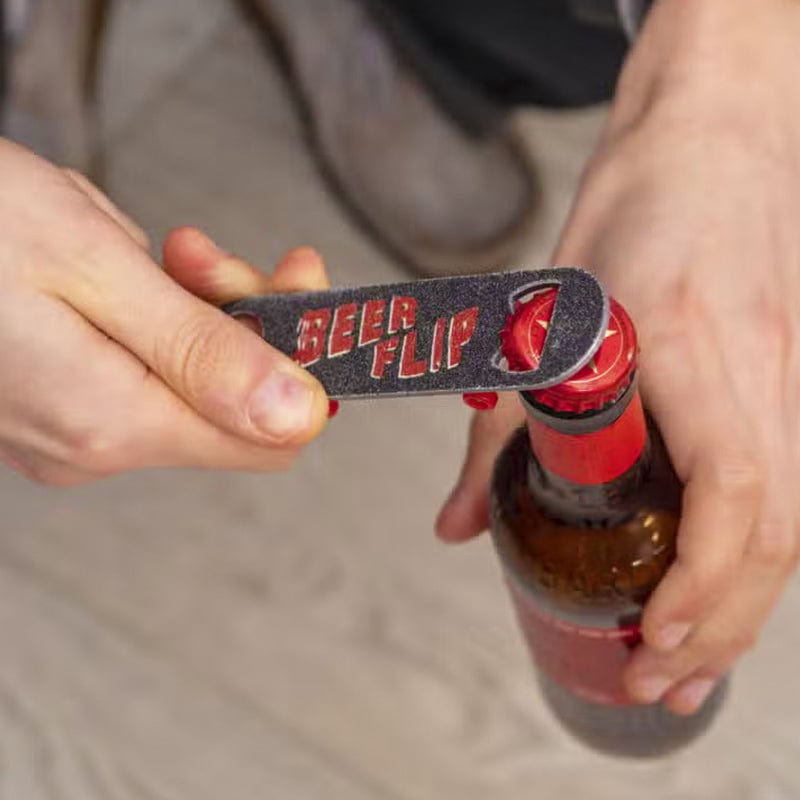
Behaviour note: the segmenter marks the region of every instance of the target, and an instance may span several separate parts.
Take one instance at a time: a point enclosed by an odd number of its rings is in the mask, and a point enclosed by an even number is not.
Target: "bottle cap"
[[[561,412],[577,414],[599,409],[616,399],[629,384],[636,365],[637,343],[633,323],[620,304],[612,298],[610,302],[609,324],[603,341],[590,362],[572,377],[558,385],[526,393],[537,403]],[[502,350],[511,371],[523,371],[537,368],[544,345],[558,290],[553,287],[538,293],[529,301],[518,304],[514,313],[510,315],[501,334]]]

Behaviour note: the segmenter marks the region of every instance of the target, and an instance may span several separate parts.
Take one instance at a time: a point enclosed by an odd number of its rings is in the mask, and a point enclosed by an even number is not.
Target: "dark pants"
[[[616,17],[614,0],[367,0],[376,15],[437,96],[465,122],[479,128],[510,107],[525,104],[553,107],[578,107],[609,99],[629,44]]]
[[[7,70],[6,55],[7,49],[5,16],[5,4],[4,0],[0,0],[0,132],[2,134],[4,118],[4,99],[6,96],[6,86]]]

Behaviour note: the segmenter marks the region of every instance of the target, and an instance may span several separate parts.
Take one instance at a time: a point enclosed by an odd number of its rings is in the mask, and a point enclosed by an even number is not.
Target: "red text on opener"
[[[417,298],[410,296],[393,296],[389,300],[381,299],[368,300],[363,303],[345,303],[338,306],[306,310],[300,317],[297,327],[297,347],[293,357],[298,364],[307,367],[321,360],[342,357],[358,348],[372,347],[371,377],[379,381],[386,375],[389,368],[396,369],[398,378],[410,379],[445,369],[453,369],[459,366],[464,348],[473,336],[479,318],[479,307],[471,307],[435,321],[430,332],[417,329]]]

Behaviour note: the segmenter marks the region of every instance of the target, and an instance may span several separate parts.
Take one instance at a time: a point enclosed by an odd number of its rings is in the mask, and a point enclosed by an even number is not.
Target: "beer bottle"
[[[514,434],[497,461],[492,484],[492,519],[493,539],[526,643],[534,660],[543,695],[552,712],[569,732],[590,746],[609,754],[646,757],[665,754],[690,742],[707,728],[721,706],[726,684],[722,682],[693,716],[674,715],[663,704],[639,705],[628,699],[622,681],[623,668],[640,639],[640,618],[643,606],[673,561],[682,490],[655,426],[645,413],[636,385],[637,344],[634,326],[622,307],[612,299],[606,336],[591,362],[566,382],[550,388],[520,393],[527,413],[526,426]],[[512,371],[537,368],[558,290],[546,289],[515,309],[503,332],[503,353]]]

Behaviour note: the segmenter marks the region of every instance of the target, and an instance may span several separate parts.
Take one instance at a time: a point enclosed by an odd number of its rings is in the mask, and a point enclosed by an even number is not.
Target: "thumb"
[[[130,246],[130,239],[103,240],[105,247],[94,250],[92,260],[80,263],[77,270],[53,287],[59,296],[103,332],[131,352],[201,416],[215,426],[261,446],[298,447],[318,434],[327,420],[328,401],[320,382],[247,328],[179,286],[141,250]]]
[[[512,433],[524,421],[524,413],[516,394],[501,394],[495,410],[477,412],[473,417],[467,454],[457,483],[439,514],[435,527],[437,536],[444,541],[457,542],[466,540],[478,535],[489,526],[489,496],[491,476],[496,457]]]

